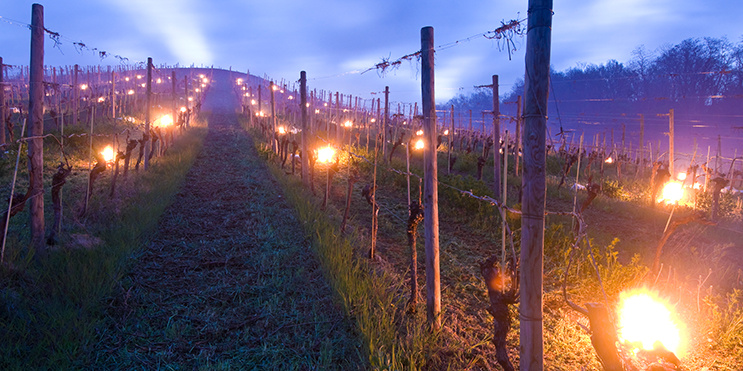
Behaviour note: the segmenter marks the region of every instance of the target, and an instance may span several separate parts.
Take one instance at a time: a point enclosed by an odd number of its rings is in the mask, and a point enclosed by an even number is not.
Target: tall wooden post
[[[492,82],[493,104],[493,134],[492,134],[494,145],[494,149],[493,153],[494,159],[494,181],[493,190],[495,199],[499,199],[501,195],[501,171],[500,148],[500,123],[499,98],[498,75],[492,75]],[[504,147],[504,151],[503,155],[507,157],[507,142]]]
[[[178,110],[177,103],[178,102],[177,95],[177,84],[176,73],[173,69],[171,76],[172,88],[172,116],[173,122],[174,124],[177,120],[178,114]],[[172,130],[175,131],[175,129]]]
[[[384,162],[386,158],[386,144],[387,140],[386,139],[388,122],[389,118],[389,86],[385,86],[385,90],[384,93],[385,97],[384,108],[384,115],[382,119],[382,161]]]
[[[421,29],[422,106],[423,116],[423,128],[425,141],[424,156],[424,202],[425,212],[424,217],[426,264],[427,317],[429,323],[435,330],[441,327],[441,296],[439,262],[438,190],[437,171],[437,132],[434,87],[434,46],[433,27],[428,26]]]
[[[640,176],[643,176],[644,172],[645,163],[644,144],[644,127],[645,125],[644,114],[639,114],[640,118],[640,135],[639,139],[640,143],[639,150],[640,155],[639,166],[640,166],[639,171]]]
[[[307,90],[307,80],[305,71],[300,71],[300,100],[302,128],[301,141],[301,150],[302,154],[301,159],[301,164],[302,170],[301,174],[304,184],[309,187],[310,184],[309,179],[309,143],[310,135],[307,131],[311,129],[308,123]]]
[[[116,75],[115,71],[112,71],[111,74],[111,108],[112,118],[115,122],[116,114],[116,85],[115,81]]]
[[[44,74],[44,23],[43,6],[39,4],[32,4],[30,65],[29,72],[29,124],[26,136],[36,138],[28,140],[28,164],[30,183],[30,220],[31,246],[37,253],[44,254],[46,245],[44,239],[45,230],[44,209],[43,184],[43,135],[44,125],[43,121],[44,99],[44,86],[43,82]]]
[[[258,87],[258,111],[259,113],[262,112],[262,84],[259,84]]]
[[[675,137],[674,122],[674,109],[670,109],[669,112],[669,171],[672,177],[672,179],[675,178],[674,165],[674,141]]]
[[[515,124],[516,128],[516,134],[515,143],[516,147],[515,164],[515,175],[518,176],[520,175],[520,171],[519,167],[520,161],[520,154],[522,146],[521,133],[521,129],[522,123],[521,119],[522,113],[522,97],[519,95],[516,102],[517,107],[516,122]]]
[[[542,318],[543,298],[543,257],[546,191],[545,171],[546,159],[546,129],[552,21],[553,0],[529,0],[524,105],[524,166],[522,180],[522,228],[520,264],[520,295],[521,299],[520,312],[520,366],[522,370],[539,371],[544,369],[543,350],[543,322]]]
[[[448,138],[447,161],[447,174],[451,174],[452,167],[451,156],[452,151],[452,147],[454,144],[454,126],[453,115],[450,121],[450,128]],[[446,120],[446,112],[444,109],[444,123]],[[453,113],[453,108],[452,111]]]
[[[151,126],[150,119],[152,84],[152,58],[148,57],[147,63],[146,74],[146,94],[145,117],[145,127],[144,131],[145,135],[150,135],[150,128]],[[148,170],[149,164],[149,154],[152,143],[151,139],[145,142],[145,153],[143,165],[144,171]]]
[[[72,108],[73,112],[72,123],[74,125],[78,125],[79,97],[79,92],[78,77],[79,67],[76,63],[74,66],[73,79],[73,103]]]
[[[270,133],[272,145],[272,148],[275,153],[278,153],[279,148],[278,145],[278,140],[276,137],[276,132],[277,132],[276,128],[275,105],[275,94],[276,86],[272,80],[270,83],[270,89],[271,115],[271,124],[272,132]]]
[[[4,93],[5,89],[4,82],[4,74],[5,66],[3,63],[3,59],[4,58],[0,57],[0,145],[4,147],[6,143],[6,131],[5,127],[6,109],[5,97]]]

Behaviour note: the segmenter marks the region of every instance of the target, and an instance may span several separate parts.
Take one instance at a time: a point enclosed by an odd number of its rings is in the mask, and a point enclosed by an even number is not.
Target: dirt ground
[[[162,368],[185,369],[363,369],[353,324],[346,318],[336,303],[292,209],[287,205],[278,186],[259,157],[248,134],[240,127],[235,110],[239,106],[226,70],[213,75],[214,85],[208,93],[202,109],[209,126],[202,153],[197,158],[180,191],[159,222],[157,234],[132,261],[130,272],[122,281],[108,304],[105,321],[100,328],[98,343],[91,346],[87,368],[149,369]]]

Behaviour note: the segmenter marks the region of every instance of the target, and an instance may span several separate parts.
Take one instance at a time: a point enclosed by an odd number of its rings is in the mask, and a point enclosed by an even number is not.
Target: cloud
[[[113,3],[126,12],[142,32],[159,37],[161,41],[178,62],[185,63],[201,63],[209,65],[213,63],[213,55],[203,29],[203,23],[195,12],[197,8],[192,0],[162,0],[158,1],[138,0],[114,0]]]

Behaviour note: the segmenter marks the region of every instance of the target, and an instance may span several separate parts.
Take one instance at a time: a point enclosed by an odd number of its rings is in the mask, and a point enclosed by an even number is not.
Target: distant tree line
[[[739,113],[743,102],[743,40],[734,44],[725,38],[689,38],[675,45],[652,52],[641,46],[634,50],[632,59],[626,65],[613,59],[601,65],[585,64],[563,71],[552,71],[548,112],[551,121],[558,119],[567,127],[574,127],[580,123],[598,125],[621,121],[623,117],[635,118],[641,112],[654,120],[657,113],[664,113],[673,108],[680,123],[698,123],[731,126],[743,126],[743,114]],[[469,95],[458,95],[440,108],[448,108],[452,105],[458,110],[472,110],[476,112],[492,110],[492,92],[488,89],[481,89]],[[503,96],[501,102],[514,102],[524,91],[524,80],[520,79],[509,93]],[[515,115],[516,107],[512,104],[501,104],[501,114]]]

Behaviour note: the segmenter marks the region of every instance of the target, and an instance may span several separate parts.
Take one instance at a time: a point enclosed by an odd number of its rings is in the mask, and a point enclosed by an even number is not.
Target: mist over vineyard
[[[721,141],[722,157],[732,157],[736,148],[743,144],[743,117],[739,110],[743,93],[743,41],[733,42],[725,38],[689,38],[677,44],[654,50],[639,46],[634,50],[632,59],[624,62],[611,60],[599,65],[585,64],[561,71],[552,70],[548,112],[548,125],[553,141],[559,141],[561,128],[566,132],[566,141],[576,146],[582,132],[585,136],[587,144],[595,134],[606,134],[608,144],[612,134],[617,147],[622,146],[622,124],[626,127],[624,149],[629,150],[630,142],[633,149],[639,148],[640,114],[645,116],[645,151],[650,143],[656,153],[659,140],[666,152],[668,147],[668,117],[657,115],[668,114],[670,108],[675,110],[676,152],[692,154],[695,140],[701,154],[706,155],[707,146],[711,146],[713,157],[716,152],[718,135]],[[469,95],[461,94],[438,107],[445,110],[453,105],[455,111],[472,110],[478,120],[482,111],[492,112],[492,92],[488,89],[481,89]],[[500,109],[502,115],[516,117],[516,97],[524,94],[524,82],[522,78],[510,91],[501,92],[502,103]],[[506,128],[513,131],[513,123],[506,121]],[[682,165],[690,160],[686,157],[679,159]],[[457,125],[466,126],[464,116]]]

